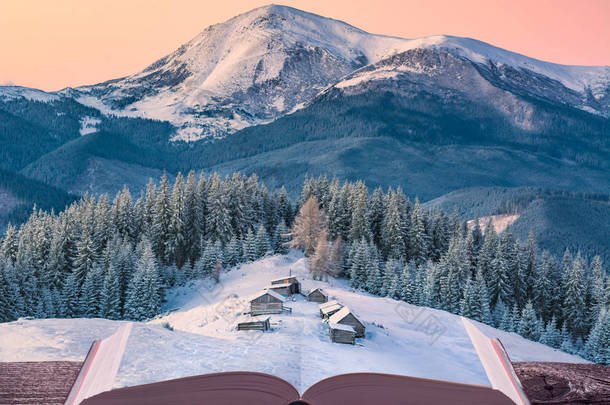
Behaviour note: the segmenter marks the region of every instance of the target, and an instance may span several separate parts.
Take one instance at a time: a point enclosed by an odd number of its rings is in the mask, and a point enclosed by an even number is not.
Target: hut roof
[[[312,293],[317,291],[324,295],[326,297],[328,297],[328,294],[321,289],[322,288],[317,287],[312,289],[308,292],[308,295]]]
[[[345,325],[331,322],[330,324],[329,322],[329,327],[332,329],[341,330],[350,332],[355,333],[355,331],[353,327],[349,325]]]
[[[318,305],[319,309],[321,309],[322,311],[323,308],[339,304],[340,305],[336,300],[332,300],[325,303],[322,303]]]
[[[332,315],[329,319],[329,323],[338,323],[342,320],[349,314],[351,313],[350,309],[346,306],[340,310]],[[352,313],[352,314],[357,320],[357,317]]]
[[[335,305],[328,306],[320,309],[322,313],[326,314],[326,313],[339,310],[344,307],[340,304],[333,304]]]
[[[274,279],[271,280],[272,283],[278,281],[280,281],[290,279],[294,279],[295,282],[299,282],[298,281],[295,276],[284,276],[286,277],[282,277]]]
[[[236,319],[236,323],[260,322],[266,322],[266,321],[270,320],[270,317],[265,315],[256,316],[242,315]]]
[[[283,302],[285,301],[285,298],[281,295],[272,290],[264,290],[257,293],[250,297],[249,301],[251,302],[252,301],[260,297],[265,295],[269,295]]]
[[[279,284],[273,284],[264,288],[268,289],[283,288],[289,287],[294,284],[292,283],[283,283]]]

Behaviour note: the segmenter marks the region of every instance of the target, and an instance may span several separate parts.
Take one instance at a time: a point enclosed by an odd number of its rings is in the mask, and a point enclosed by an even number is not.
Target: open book
[[[141,405],[189,405],[194,404],[217,405],[236,405],[240,404],[257,405],[357,405],[361,404],[432,405],[471,405],[475,404],[496,405],[512,405],[513,401],[501,392],[488,387],[384,374],[363,373],[338,375],[316,383],[301,395],[291,384],[279,378],[266,374],[250,372],[228,372],[196,376],[109,391],[85,400],[82,405],[113,405],[118,404]]]
[[[486,337],[471,322],[462,318],[465,327],[492,386],[474,385],[396,375],[371,373],[358,373],[338,375],[318,382],[301,394],[288,382],[272,375],[254,372],[229,372],[201,375],[118,389],[110,390],[111,382],[108,378],[103,379],[106,385],[102,384],[99,376],[104,374],[113,380],[117,367],[117,353],[122,353],[128,329],[117,332],[117,334],[98,344],[101,355],[85,362],[88,371],[73,389],[77,393],[89,392],[84,401],[65,402],[70,404],[99,405],[113,405],[124,404],[135,405],[176,404],[236,405],[240,404],[257,405],[353,405],[368,404],[383,405],[387,404],[406,405],[469,405],[473,404],[496,405],[530,405],[515,374],[507,354],[499,340]],[[112,366],[112,376],[101,371]]]

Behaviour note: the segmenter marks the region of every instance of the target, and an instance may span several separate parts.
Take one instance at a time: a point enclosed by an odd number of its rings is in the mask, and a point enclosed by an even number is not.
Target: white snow
[[[22,87],[18,86],[0,86],[0,101],[13,100],[11,99],[23,98],[34,101],[38,101],[47,103],[48,102],[59,100],[59,96],[51,93],[47,93],[43,91],[31,88]]]
[[[239,370],[264,372],[286,379],[301,392],[323,378],[350,372],[380,372],[489,385],[486,375],[459,317],[443,311],[419,307],[350,290],[345,280],[332,279],[328,283],[310,280],[306,260],[294,252],[286,256],[269,257],[222,274],[220,284],[216,286],[207,281],[169,291],[166,309],[173,312],[147,323],[135,323],[115,383],[116,387],[139,384],[192,375]],[[49,319],[45,320],[21,320],[0,325],[0,361],[82,360],[93,340],[108,337],[124,322],[98,319]],[[366,339],[358,339],[355,346],[330,343],[327,324],[320,320],[318,306],[301,296],[285,303],[292,308],[292,313],[271,316],[272,331],[264,333],[257,331],[235,331],[235,322],[248,307],[246,297],[259,291],[272,279],[290,274],[299,277],[304,291],[322,286],[330,297],[352,308],[366,327]],[[584,362],[581,358],[569,355],[509,333],[475,323],[487,336],[500,337],[513,361],[545,361]],[[170,331],[161,325],[167,322],[176,330]]]
[[[81,136],[82,136],[98,132],[98,126],[102,121],[98,118],[87,116],[80,119],[80,132]]]

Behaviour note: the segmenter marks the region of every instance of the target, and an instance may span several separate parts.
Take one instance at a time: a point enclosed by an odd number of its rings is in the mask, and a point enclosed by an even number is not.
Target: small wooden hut
[[[352,313],[348,307],[344,307],[329,317],[329,324],[333,323],[337,324],[348,325],[354,329],[356,333],[356,337],[365,337],[365,327],[363,323]]]
[[[307,295],[307,300],[311,302],[326,303],[328,300],[328,296],[322,289],[318,288],[313,288],[315,289],[310,290]]]
[[[291,285],[290,290],[291,290],[291,294],[296,294],[300,293],[301,289],[300,288],[300,283],[295,276],[288,276],[286,277],[279,278],[277,279],[271,280],[271,285],[283,284],[287,284],[287,283]]]
[[[283,304],[285,299],[282,295],[270,290],[264,290],[250,298],[250,314],[254,316],[272,314],[281,314],[284,309]]]
[[[329,331],[330,337],[332,342],[337,343],[354,344],[355,342],[356,332],[353,327],[349,325],[333,323],[329,323]]]
[[[246,330],[259,330],[264,332],[270,330],[270,316],[241,316],[237,321],[237,331]]]
[[[320,314],[321,318],[325,319],[329,319],[331,316],[343,308],[343,304],[336,303],[331,305],[325,306],[320,309]]]

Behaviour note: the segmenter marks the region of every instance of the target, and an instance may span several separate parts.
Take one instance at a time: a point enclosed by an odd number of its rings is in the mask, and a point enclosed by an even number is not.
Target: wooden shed
[[[274,284],[267,287],[264,289],[273,291],[285,297],[290,297],[293,293],[293,284],[289,283],[285,283],[281,284]]]
[[[295,276],[288,276],[286,277],[279,278],[277,279],[271,280],[271,285],[284,284],[291,284],[290,291],[291,289],[291,294],[296,294],[300,293],[301,289],[300,288],[300,283]]]
[[[270,316],[242,316],[237,321],[237,331],[246,330],[259,330],[264,332],[270,330]]]
[[[328,296],[322,289],[318,288],[313,288],[315,289],[310,290],[307,295],[307,300],[311,302],[326,303],[328,300]]]
[[[363,323],[352,313],[348,307],[343,307],[329,318],[329,324],[333,323],[337,324],[348,325],[354,329],[356,333],[356,337],[365,337],[365,327]]]
[[[355,342],[356,332],[353,327],[349,325],[333,323],[329,323],[329,331],[330,337],[332,342],[337,343],[354,344]]]
[[[343,305],[338,303],[334,303],[334,304],[322,307],[320,310],[320,314],[321,318],[326,319],[328,319],[334,314],[343,308]]]
[[[271,290],[264,290],[250,298],[250,314],[253,316],[271,314],[279,314],[283,312],[283,304],[285,300],[283,296]]]

